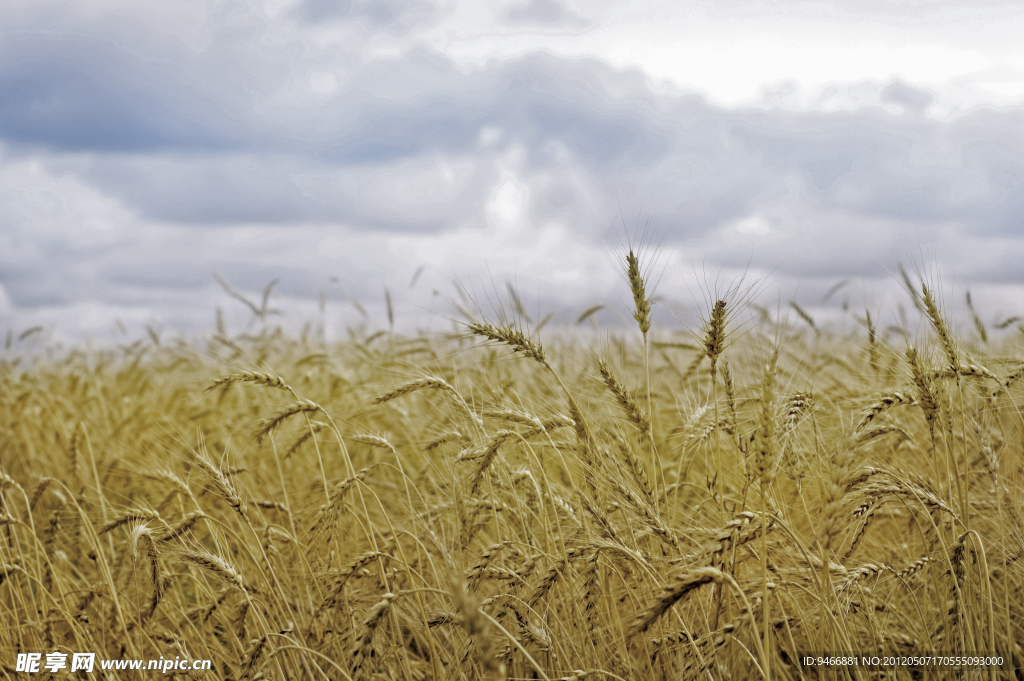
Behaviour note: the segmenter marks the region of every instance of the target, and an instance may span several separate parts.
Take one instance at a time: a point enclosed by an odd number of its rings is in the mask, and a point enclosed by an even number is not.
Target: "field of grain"
[[[346,342],[331,343],[266,327],[245,333],[217,332],[203,344],[149,340],[120,348],[46,351],[33,357],[7,352],[0,367],[0,676],[29,679],[42,675],[17,670],[24,653],[95,652],[98,658],[211,660],[210,672],[170,671],[165,676],[212,679],[719,679],[1022,678],[1024,631],[1024,490],[1024,352],[1017,332],[990,338],[983,324],[953,332],[928,285],[913,285],[914,332],[877,331],[870,321],[846,336],[816,332],[809,317],[786,324],[752,313],[739,299],[710,297],[700,328],[652,328],[650,292],[633,255],[622,265],[637,325],[599,332],[535,331],[518,316],[466,319],[459,334],[419,338],[355,328]],[[805,656],[824,653],[888,656],[1002,655],[1002,668],[808,667]],[[96,671],[68,678],[156,678],[161,673]]]

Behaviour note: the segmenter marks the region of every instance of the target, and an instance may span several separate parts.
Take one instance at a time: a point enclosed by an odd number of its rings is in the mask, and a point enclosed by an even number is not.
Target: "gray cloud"
[[[304,0],[296,6],[294,12],[303,22],[318,23],[337,21],[357,21],[365,24],[374,29],[387,29],[397,31],[403,31],[427,22],[435,18],[437,14],[436,4],[427,0]]]
[[[741,270],[751,263],[782,278],[887,277],[894,261],[923,244],[971,280],[1017,284],[1024,203],[1024,109],[976,109],[944,120],[929,115],[934,93],[903,81],[856,84],[858,97],[874,102],[842,111],[719,107],[694,94],[654,86],[641,71],[615,68],[600,60],[535,53],[466,67],[428,49],[413,47],[387,56],[365,57],[360,41],[375,31],[404,36],[436,21],[438,7],[420,1],[299,3],[276,19],[242,7],[233,15],[64,19],[50,6],[22,9],[0,25],[0,173],[0,308],[57,309],[89,301],[121,308],[184,309],[216,294],[215,271],[251,292],[280,276],[282,296],[309,301],[338,276],[347,297],[377,296],[426,264],[430,273],[408,304],[429,308],[449,272],[491,272],[500,279],[518,272],[559,281],[559,306],[610,290],[609,227],[639,219],[658,235],[675,263]],[[568,5],[533,2],[519,6],[518,21],[564,21]],[[357,36],[334,54],[304,37],[310,30]],[[175,32],[196,24],[186,40]]]
[[[563,0],[526,0],[510,5],[505,14],[505,19],[511,23],[535,24],[543,26],[560,27],[583,27],[590,23],[587,19]]]
[[[494,130],[493,150],[521,144],[535,168],[583,166],[605,193],[663,197],[645,204],[655,221],[680,222],[684,231],[705,230],[750,211],[752,204],[782,192],[780,178],[789,172],[811,180],[822,206],[911,221],[966,220],[985,230],[1015,229],[1021,212],[1022,145],[1020,111],[973,111],[946,122],[923,116],[932,95],[896,80],[881,88],[879,101],[899,106],[899,114],[880,108],[826,113],[771,110],[722,110],[696,97],[655,91],[639,72],[618,71],[599,61],[536,55],[492,64],[467,74],[444,57],[421,50],[352,67],[342,87],[331,97],[298,110],[298,122],[289,122],[259,93],[242,97],[239,86],[219,88],[225,78],[193,59],[145,58],[101,36],[35,38],[5,41],[0,78],[0,133],[9,143],[41,145],[56,152],[95,151],[103,155],[83,164],[94,182],[152,218],[202,222],[319,220],[363,220],[371,228],[436,229],[465,215],[461,207],[481,194],[454,192],[438,202],[450,206],[427,220],[369,219],[374,208],[356,209],[341,185],[361,186],[386,172],[387,166],[486,156],[480,137]],[[311,185],[317,185],[344,198],[333,202]],[[277,75],[290,78],[295,70],[278,64]]]
[[[140,54],[138,46],[123,45],[107,36],[69,30],[48,31],[5,31],[0,44],[0,136],[10,143],[68,151],[120,151],[142,153],[168,149],[184,151],[220,151],[252,142],[241,106],[211,78],[194,78],[196,64],[176,59],[169,60],[167,54]]]
[[[455,180],[463,190],[422,189],[433,196],[433,210],[408,215],[388,209],[375,220],[373,214],[394,201],[371,190],[392,172],[397,177],[445,160],[456,166],[476,166],[475,179],[488,158],[516,146],[524,148],[531,168],[553,172],[582,169],[606,195],[650,199],[643,205],[656,223],[673,224],[684,233],[702,232],[752,211],[754,205],[785,192],[781,179],[791,174],[806,179],[815,191],[807,198],[828,209],[914,222],[960,220],[981,231],[1007,231],[1020,226],[1024,161],[1018,111],[973,111],[946,122],[922,116],[919,109],[893,114],[881,108],[827,113],[718,109],[693,96],[657,94],[636,73],[618,72],[597,61],[534,56],[496,64],[478,73],[463,74],[440,56],[415,51],[402,58],[369,64],[331,101],[308,115],[338,122],[334,128],[312,132],[304,139],[286,139],[279,130],[261,130],[239,144],[246,152],[195,150],[187,140],[179,143],[174,155],[99,156],[82,165],[87,177],[152,218],[199,222],[319,220],[359,221],[371,228],[438,229],[466,218],[466,207],[481,200],[485,182]],[[406,81],[418,84],[399,93],[393,90]],[[904,99],[914,97],[907,86],[898,87]],[[150,141],[152,148],[168,142],[166,137]],[[131,131],[127,143],[139,143]]]

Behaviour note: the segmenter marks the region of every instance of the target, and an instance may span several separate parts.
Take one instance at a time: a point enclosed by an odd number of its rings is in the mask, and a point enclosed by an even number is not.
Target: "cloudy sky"
[[[744,272],[784,305],[791,298],[823,317],[840,315],[840,304],[881,313],[899,299],[894,277],[898,262],[916,263],[941,281],[953,311],[968,287],[987,318],[1024,312],[1024,27],[1024,6],[1013,1],[859,0],[753,2],[590,0],[182,0],[141,3],[128,0],[5,0],[0,16],[0,324],[16,334],[38,323],[60,338],[102,337],[147,325],[193,333],[211,329],[218,306],[238,330],[252,317],[216,280],[253,299],[277,279],[270,305],[293,321],[322,319],[337,332],[366,312],[380,324],[387,288],[399,323],[447,329],[460,283],[485,304],[513,282],[531,315],[556,310],[566,322],[591,305],[605,302],[608,322],[628,313],[617,258],[630,237],[658,245],[654,268],[665,313],[692,308],[704,285],[732,281]],[[824,303],[824,293],[843,279],[850,283]]]

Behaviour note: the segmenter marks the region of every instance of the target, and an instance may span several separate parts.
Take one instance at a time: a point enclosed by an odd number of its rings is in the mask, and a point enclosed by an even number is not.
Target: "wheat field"
[[[26,653],[91,652],[104,659],[209,659],[209,672],[59,671],[69,678],[340,679],[826,679],[1021,678],[1024,656],[1024,573],[1021,569],[1024,442],[1024,337],[1014,331],[952,330],[929,285],[914,283],[915,330],[875,329],[870,316],[856,333],[819,332],[804,310],[793,324],[754,314],[736,295],[711,296],[699,328],[653,326],[651,292],[636,254],[622,263],[636,325],[597,332],[538,331],[516,314],[466,319],[457,334],[417,337],[352,328],[348,341],[327,343],[311,332],[292,336],[269,325],[244,333],[213,332],[204,343],[141,341],[124,347],[5,355],[0,370],[0,674],[27,679],[42,675],[18,668]],[[878,656],[876,666],[807,664],[808,656]],[[1002,665],[949,666],[956,656],[1000,656]],[[901,666],[884,662],[915,657],[946,660]]]

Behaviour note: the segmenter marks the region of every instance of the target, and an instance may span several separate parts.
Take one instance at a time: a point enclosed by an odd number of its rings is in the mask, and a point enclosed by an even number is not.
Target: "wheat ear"
[[[185,548],[180,550],[180,556],[184,561],[200,568],[223,579],[231,585],[243,591],[253,591],[251,587],[246,586],[240,574],[224,559],[204,549],[193,549]]]
[[[643,433],[650,433],[651,425],[649,420],[636,400],[617,379],[603,359],[598,359],[597,365],[602,381],[615,398],[617,403],[625,415],[627,420]]]
[[[396,594],[390,593],[384,594],[379,602],[373,606],[363,621],[363,628],[355,642],[352,653],[352,677],[354,681],[362,681],[366,676],[368,672],[366,665],[373,649],[373,641],[376,631],[382,623]]]
[[[252,640],[250,647],[245,656],[241,665],[240,670],[239,681],[249,681],[254,678],[254,673],[265,650],[269,637],[265,635],[257,639]]]
[[[675,604],[690,592],[704,584],[715,582],[720,583],[727,579],[720,569],[712,567],[705,567],[693,570],[685,574],[664,590],[654,602],[642,613],[635,620],[629,630],[628,636],[633,637],[645,631]]]
[[[423,378],[414,380],[398,386],[374,398],[372,402],[376,405],[383,404],[415,391],[423,389],[437,389],[449,394],[459,407],[463,409],[478,426],[483,426],[480,416],[472,410],[458,391],[443,378],[435,376],[428,376]]]
[[[960,368],[960,363],[957,349],[952,336],[940,312],[930,289],[922,282],[922,300],[927,316],[933,327],[947,356],[949,367],[953,372],[958,372]]]
[[[309,400],[299,400],[291,405],[260,421],[257,428],[256,438],[258,443],[262,443],[266,438],[272,436],[277,429],[286,421],[297,414],[318,412],[323,410],[318,404]]]
[[[344,587],[348,580],[368,564],[379,558],[390,558],[391,554],[378,551],[370,551],[359,556],[333,575],[333,579],[328,591],[328,595],[315,611],[312,619],[316,620],[324,610],[335,607],[339,601]]]
[[[494,343],[506,345],[512,348],[513,352],[521,353],[526,357],[532,359],[548,369],[551,368],[546,358],[541,344],[530,339],[518,326],[508,325],[498,327],[486,322],[473,322],[467,325],[472,335],[480,336]]]
[[[856,431],[861,431],[871,423],[875,418],[892,408],[899,405],[913,405],[917,404],[916,400],[905,393],[900,391],[893,391],[883,395],[867,408],[864,414],[858,422],[854,429]]]
[[[234,484],[221,468],[213,463],[206,450],[204,439],[200,433],[199,447],[195,454],[196,463],[212,482],[214,487],[221,497],[227,501],[229,505],[237,511],[248,524],[247,507],[239,496]]]
[[[712,383],[716,379],[718,360],[724,350],[725,340],[725,330],[727,303],[723,300],[718,300],[712,308],[710,315],[704,325],[705,329],[703,344],[705,354],[710,361],[710,368]]]
[[[651,310],[652,304],[648,295],[646,283],[642,273],[638,256],[631,248],[626,256],[627,272],[627,278],[634,301],[634,318],[637,322],[642,334],[646,337],[650,329],[651,323]]]
[[[222,386],[226,387],[236,383],[248,383],[277,389],[285,391],[291,394],[295,399],[299,399],[295,391],[284,379],[277,375],[266,372],[243,371],[238,372],[219,378],[214,381],[206,388],[204,392],[210,392]]]

